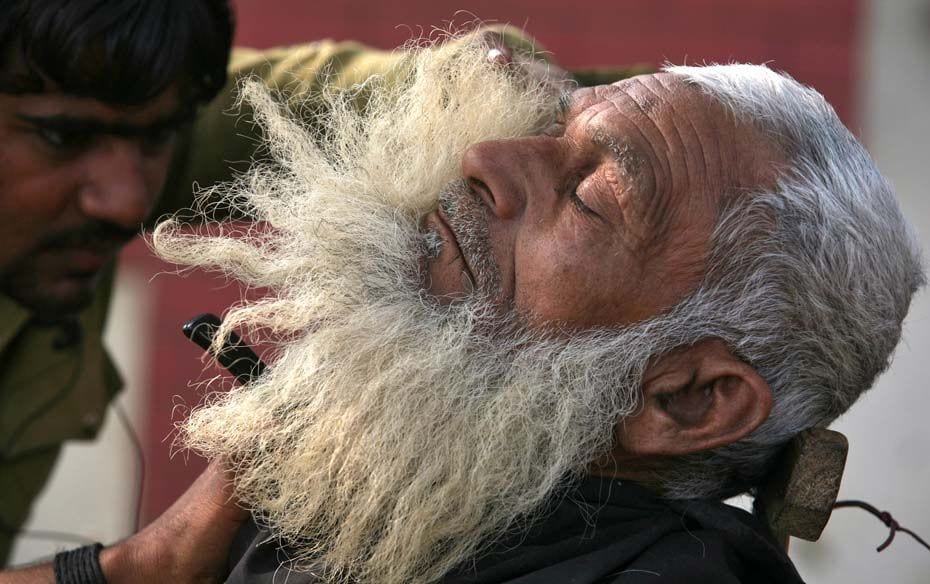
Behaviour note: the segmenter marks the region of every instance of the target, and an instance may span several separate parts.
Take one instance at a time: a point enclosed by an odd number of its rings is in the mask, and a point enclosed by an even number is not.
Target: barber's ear
[[[630,456],[675,456],[716,448],[736,441],[753,431],[769,416],[772,406],[772,398],[769,386],[754,369],[734,356],[722,341],[711,339],[680,349],[660,358],[647,369],[643,386],[643,410],[620,421],[617,430],[618,448]]]

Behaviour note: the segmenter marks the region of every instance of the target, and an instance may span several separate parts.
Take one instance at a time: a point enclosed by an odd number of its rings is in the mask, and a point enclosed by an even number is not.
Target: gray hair
[[[839,120],[835,112],[819,93],[761,65],[715,65],[702,67],[670,66],[665,71],[681,76],[724,104],[738,120],[749,122],[775,142],[787,160],[772,191],[731,197],[716,226],[704,278],[698,289],[661,320],[676,323],[679,340],[686,344],[707,337],[719,337],[770,384],[775,404],[768,420],[746,438],[710,452],[683,457],[663,479],[664,492],[673,497],[723,497],[750,489],[765,477],[781,447],[795,434],[810,427],[826,426],[849,408],[888,366],[913,294],[925,282],[916,237],[902,215],[889,182],[881,175],[871,157]]]

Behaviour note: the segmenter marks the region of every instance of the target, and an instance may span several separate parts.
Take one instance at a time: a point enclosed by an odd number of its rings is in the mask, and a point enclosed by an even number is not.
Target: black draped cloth
[[[761,522],[746,511],[712,500],[663,500],[640,486],[589,476],[556,502],[546,515],[525,532],[503,540],[474,560],[469,560],[443,578],[439,584],[667,584],[803,583],[792,564]],[[269,532],[249,522],[240,532],[233,546],[228,584],[324,584],[315,573],[288,570],[286,549],[281,549]]]

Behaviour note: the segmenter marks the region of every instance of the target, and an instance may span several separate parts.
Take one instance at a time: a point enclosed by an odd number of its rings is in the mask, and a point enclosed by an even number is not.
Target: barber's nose
[[[130,140],[114,139],[105,142],[86,154],[84,169],[84,179],[82,185],[79,204],[84,215],[90,218],[108,222],[130,229],[137,229],[147,216],[157,194],[150,183],[146,156],[139,145]]]
[[[462,169],[464,177],[478,193],[496,216],[502,219],[512,219],[520,215],[525,209],[528,194],[536,191],[540,187],[536,183],[545,181],[546,147],[538,138],[525,138],[483,142],[470,147],[463,156]]]

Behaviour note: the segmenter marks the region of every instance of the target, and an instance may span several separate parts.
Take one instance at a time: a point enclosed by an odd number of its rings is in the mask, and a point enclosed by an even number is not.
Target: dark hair
[[[0,92],[20,94],[39,93],[54,88],[68,94],[83,96],[118,105],[135,105],[147,102],[178,81],[183,99],[191,105],[211,100],[224,85],[234,25],[228,0],[0,0]]]

